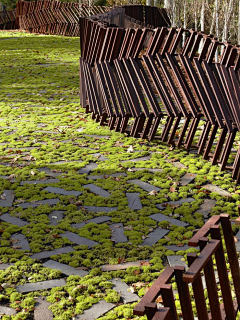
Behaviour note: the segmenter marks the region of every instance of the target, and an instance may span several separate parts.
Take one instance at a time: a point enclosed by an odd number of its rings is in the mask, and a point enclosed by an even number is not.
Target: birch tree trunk
[[[183,19],[183,28],[186,29],[187,27],[187,0],[184,0],[184,4]],[[184,46],[186,39],[186,32],[184,32],[183,35],[182,47]]]

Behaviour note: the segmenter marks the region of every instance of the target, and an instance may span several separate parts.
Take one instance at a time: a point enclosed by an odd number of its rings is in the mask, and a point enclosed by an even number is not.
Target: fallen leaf
[[[156,196],[158,193],[156,190],[152,190],[152,191],[147,194],[150,195]]]

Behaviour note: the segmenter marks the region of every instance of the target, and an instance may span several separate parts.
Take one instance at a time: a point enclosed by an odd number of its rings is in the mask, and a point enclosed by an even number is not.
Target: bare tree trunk
[[[215,0],[213,13],[212,16],[212,21],[210,29],[210,34],[213,34],[214,29],[216,22],[216,18],[215,20],[216,16],[217,1],[218,0]]]
[[[205,0],[202,0],[202,4],[200,18],[200,31],[204,32],[205,30]],[[202,38],[200,46],[200,52],[202,51],[202,47],[203,47],[204,40]]]
[[[218,0],[216,0],[215,4],[216,8],[216,37],[219,38],[219,4]],[[215,60],[217,63],[218,59],[219,52],[217,48],[215,55]]]
[[[186,29],[187,27],[187,0],[184,0],[184,4],[182,5],[184,5],[183,20],[183,28]],[[182,46],[184,46],[186,39],[186,32],[184,32],[183,35],[183,39]]]
[[[238,5],[238,44],[240,44],[240,0],[239,0]]]
[[[194,2],[194,16],[195,26],[195,30],[199,29],[198,28],[198,1],[196,0]]]

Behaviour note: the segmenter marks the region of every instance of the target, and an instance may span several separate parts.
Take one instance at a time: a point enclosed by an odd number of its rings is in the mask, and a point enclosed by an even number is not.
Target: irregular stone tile
[[[194,180],[197,175],[197,174],[190,173],[186,173],[182,178],[181,176],[180,182],[181,186],[185,186],[187,185]]]
[[[53,269],[59,270],[64,274],[69,276],[72,275],[76,275],[82,277],[86,276],[88,273],[89,272],[80,269],[76,269],[68,265],[60,263],[56,261],[52,260],[49,260],[43,264],[43,266],[48,268]]]
[[[207,218],[211,210],[215,205],[216,204],[216,200],[212,199],[205,199],[204,202],[196,212],[199,213],[203,214],[204,218]]]
[[[22,227],[28,224],[29,223],[19,218],[11,216],[10,215],[9,213],[4,213],[6,214],[2,214],[0,217],[1,220],[18,226],[21,227]]]
[[[66,285],[66,283],[65,279],[56,279],[52,280],[48,280],[39,282],[32,283],[28,283],[23,285],[20,285],[16,286],[16,290],[20,293],[25,293],[35,291],[50,289],[56,287],[61,287]]]
[[[111,136],[102,135],[88,134],[83,134],[83,136],[96,138],[105,139],[109,139],[110,137]]]
[[[51,320],[53,319],[53,315],[52,311],[48,309],[51,304],[42,297],[39,297],[35,306],[34,313],[34,320]]]
[[[187,269],[187,265],[185,261],[183,261],[181,260],[185,258],[184,257],[179,255],[172,255],[167,257],[169,265],[172,267],[178,266],[182,266],[185,267],[185,271]]]
[[[90,180],[94,180],[107,178],[107,176],[103,175],[90,175],[92,176],[88,176],[87,179]]]
[[[63,161],[52,162],[54,163],[49,163],[49,165],[59,165],[63,164],[76,163],[80,163],[83,161],[81,160],[66,161],[62,160]]]
[[[156,243],[162,238],[170,231],[168,230],[158,228],[153,231],[149,233],[146,239],[144,239],[143,243],[140,245],[145,246],[151,246]]]
[[[166,215],[160,213],[154,214],[149,217],[159,222],[164,221],[169,221],[171,224],[176,225],[182,227],[188,226],[188,224],[177,219],[167,217]]]
[[[75,316],[75,319],[78,320],[91,320],[96,319],[103,315],[115,307],[115,304],[109,303],[108,303],[104,300],[100,300],[99,302],[95,304],[89,309],[85,310],[83,314]]]
[[[54,172],[48,168],[46,167],[41,167],[43,168],[38,168],[38,171],[43,172],[47,173],[45,174],[52,177],[57,177],[62,174],[64,173],[60,172]]]
[[[71,190],[71,191],[66,190],[62,188],[52,187],[50,186],[46,188],[45,187],[44,191],[47,191],[52,193],[64,195],[69,196],[76,196],[76,197],[82,194],[82,192],[78,191]]]
[[[105,212],[107,213],[118,210],[118,208],[116,207],[105,207],[89,206],[82,206],[87,210],[93,212]]]
[[[164,245],[164,246],[167,250],[171,250],[175,252],[182,250],[184,251],[193,247],[190,247],[186,244],[182,245],[184,246],[170,245]]]
[[[134,168],[136,167],[130,169],[134,171],[139,171],[146,170],[153,173],[158,172],[162,172],[162,169],[152,168]]]
[[[13,203],[14,199],[14,191],[10,190],[3,190],[3,193],[0,195],[6,199],[1,199],[0,202],[0,207],[11,207]]]
[[[50,222],[49,224],[52,225],[57,225],[62,218],[63,220],[64,214],[63,216],[64,211],[54,211],[52,212],[48,215]]]
[[[104,223],[111,220],[112,218],[113,217],[106,216],[102,216],[100,217],[96,217],[92,219],[90,219],[81,223],[73,224],[71,226],[76,228],[78,229],[83,227],[87,224],[90,223],[94,223],[99,224]]]
[[[36,180],[22,181],[21,180],[20,185],[33,184],[44,184],[57,183],[61,181],[58,179],[47,179],[45,180]]]
[[[111,239],[116,243],[124,242],[128,242],[128,238],[124,235],[124,231],[123,224],[121,223],[115,223],[110,226],[111,231],[112,229],[112,234]]]
[[[114,285],[112,289],[118,292],[118,294],[122,297],[124,304],[128,303],[132,303],[139,300],[139,296],[136,294],[129,291],[130,288],[129,287],[127,284],[119,279],[115,278],[115,279],[110,280]]]
[[[43,205],[47,204],[51,206],[57,204],[59,201],[59,199],[45,199],[47,200],[42,200],[30,203],[31,202],[22,203],[17,206],[19,206],[23,208],[36,207],[40,206],[38,205]]]
[[[175,201],[166,202],[161,204],[156,204],[156,207],[160,209],[166,209],[167,205],[173,206],[174,208],[174,206],[178,207],[184,203],[189,203],[193,201],[195,201],[195,199],[193,198],[185,198],[187,199],[182,199]]]
[[[222,196],[228,197],[232,197],[232,194],[225,190],[224,190],[221,188],[217,186],[210,184],[208,184],[201,187],[212,192],[215,192]]]
[[[98,164],[95,163],[95,162],[91,162],[84,167],[77,171],[79,173],[84,174],[88,174],[93,170],[97,168]]]
[[[87,179],[92,180],[102,179],[112,177],[127,176],[127,174],[125,173],[114,173],[116,174],[97,175],[91,175],[87,177]]]
[[[24,250],[31,251],[28,240],[27,239],[25,236],[26,235],[20,234],[13,234],[11,238],[12,240],[16,240],[18,241],[13,243],[13,248],[16,247],[17,247],[16,249],[20,250]]]
[[[0,266],[0,270],[5,270],[9,267],[14,265],[14,263],[10,263],[6,264],[5,263],[1,263]],[[1,315],[1,311],[0,313]]]
[[[75,250],[70,246],[65,246],[67,247],[60,248],[50,251],[45,251],[38,253],[36,253],[32,255],[31,256],[32,259],[43,259],[48,258],[54,255],[69,253]]]
[[[126,195],[128,202],[128,207],[133,210],[138,210],[142,209],[142,205],[139,197],[139,193],[126,193]]]
[[[141,267],[143,262],[145,261],[133,261],[135,262],[130,262],[122,263],[114,265],[109,264],[107,265],[103,265],[101,268],[102,271],[111,271],[124,270],[130,267]]]
[[[37,130],[36,132],[35,130],[35,133],[39,133],[50,134],[60,134],[60,132],[56,131],[41,130]]]
[[[177,161],[176,162],[172,162],[168,161],[172,164],[173,164],[173,166],[177,167],[175,168],[183,169],[187,169],[187,167],[183,164],[182,163]]]
[[[95,157],[96,157],[98,161],[105,161],[110,159],[108,158],[107,158],[103,155],[100,153],[93,153],[95,154],[90,154]]]
[[[125,163],[130,161],[133,162],[142,161],[146,161],[151,159],[151,156],[144,156],[146,157],[141,157],[133,159],[129,159],[127,160],[121,161],[121,163]]]
[[[67,238],[72,242],[79,245],[89,245],[87,246],[92,247],[98,244],[100,244],[99,243],[92,240],[88,239],[84,237],[82,237],[75,233],[67,231],[66,233],[60,234],[62,237],[66,237]]]
[[[16,313],[15,309],[8,307],[0,306],[0,315],[3,315],[10,316],[14,314],[16,314]]]
[[[134,180],[129,180],[126,182],[130,183],[135,184],[142,188],[144,190],[148,192],[150,192],[154,190],[158,191],[161,190],[161,189],[148,183],[141,181],[143,180],[136,179],[132,179]]]
[[[94,184],[86,184],[88,185],[83,185],[84,188],[86,188],[90,189],[91,192],[103,197],[109,197],[111,196],[110,193],[103,189],[99,187]]]

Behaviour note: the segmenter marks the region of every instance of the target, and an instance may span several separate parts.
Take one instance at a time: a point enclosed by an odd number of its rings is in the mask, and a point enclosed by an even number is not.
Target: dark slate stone
[[[13,240],[18,240],[18,242],[16,242],[13,244],[13,248],[16,247],[18,247],[15,249],[22,250],[31,251],[28,240],[27,239],[25,236],[26,235],[20,234],[13,234],[11,238]]]
[[[59,201],[59,199],[45,199],[47,200],[42,200],[31,203],[29,202],[19,204],[18,206],[23,207],[21,208],[37,207],[40,205],[44,205],[46,204],[51,205],[49,206],[56,205]]]
[[[115,207],[105,207],[89,206],[83,206],[85,209],[91,212],[104,212],[108,213],[114,211],[115,211],[119,208]]]
[[[122,297],[124,304],[128,303],[132,303],[139,300],[139,296],[136,294],[129,291],[129,286],[124,282],[119,279],[115,279],[117,278],[110,280],[114,285],[112,289],[118,292],[118,294]]]
[[[35,133],[39,133],[50,134],[60,134],[60,132],[56,131],[42,130],[38,130],[36,131],[35,132]]]
[[[186,173],[185,175],[181,177],[180,182],[181,186],[185,186],[187,185],[194,180],[197,175],[197,174],[190,173]]]
[[[103,315],[115,307],[115,304],[109,303],[108,303],[104,300],[100,300],[99,302],[95,304],[89,309],[85,310],[83,314],[75,316],[75,319],[78,320],[91,320],[96,319]]]
[[[128,238],[124,235],[124,231],[123,224],[121,223],[115,223],[110,226],[110,228],[112,231],[112,238],[111,236],[112,241],[116,242],[114,243],[128,242]]]
[[[130,169],[134,171],[139,171],[146,170],[152,173],[158,172],[162,172],[162,169],[152,168],[134,168],[136,167]]]
[[[130,262],[122,263],[114,265],[109,264],[107,265],[103,265],[101,268],[102,271],[111,271],[124,270],[130,267],[141,267],[143,262],[144,261],[133,261],[135,262]]]
[[[4,214],[3,213],[0,217],[1,220],[18,226],[21,227],[22,227],[28,224],[29,223],[19,218],[10,216],[9,212]]]
[[[232,197],[232,194],[225,190],[224,190],[221,188],[217,186],[209,184],[203,186],[201,187],[212,192],[215,192],[222,196],[228,197]]]
[[[94,180],[107,178],[109,176],[101,175],[91,175],[86,178],[89,180]]]
[[[122,161],[121,162],[121,163],[125,163],[130,161],[133,162],[142,161],[146,161],[151,159],[151,156],[146,156],[142,157],[131,159],[126,160]]]
[[[96,138],[103,139],[108,139],[111,137],[109,136],[103,135],[89,134],[83,134],[83,136]]]
[[[177,167],[175,168],[183,169],[187,169],[187,167],[185,165],[180,162],[169,162],[173,164],[173,166]]]
[[[109,176],[114,177],[118,177],[122,176],[126,177],[127,175],[127,174],[123,172],[119,172],[119,173],[110,174]]]
[[[110,175],[106,174],[104,175],[105,174],[101,175],[91,175],[87,177],[90,180],[104,179],[105,178],[114,177],[127,176],[127,174],[125,173],[116,173],[112,174],[108,174]]]
[[[15,265],[12,263],[7,263],[9,264],[1,263],[0,266],[0,270],[5,270],[9,267]]]
[[[113,217],[106,216],[102,216],[100,217],[96,217],[94,218],[81,223],[73,224],[71,226],[76,228],[78,229],[84,227],[86,224],[91,223],[95,223],[97,224],[104,223],[111,220],[112,218]]]
[[[91,162],[84,167],[77,171],[78,173],[83,174],[88,174],[93,170],[97,168],[98,164],[95,163],[95,162]]]
[[[53,318],[53,314],[51,310],[49,310],[49,306],[52,304],[48,302],[42,297],[39,297],[35,306],[34,313],[34,320],[52,320]]]
[[[66,285],[66,281],[63,279],[53,279],[55,280],[40,281],[42,282],[29,283],[22,285],[20,285],[16,286],[16,290],[20,293],[25,293],[35,291],[50,289],[56,287],[61,287]]]
[[[170,231],[168,230],[158,228],[153,231],[149,233],[146,239],[144,239],[143,243],[140,245],[145,246],[151,246],[156,243],[162,238]]]
[[[169,221],[171,224],[176,225],[182,227],[184,227],[188,225],[188,224],[177,219],[171,218],[168,217],[163,214],[160,213],[154,214],[149,217],[159,222],[164,221]]]
[[[63,161],[58,161],[53,163],[49,163],[49,165],[59,165],[63,164],[76,163],[80,163],[83,161],[81,160],[66,161],[62,160]]]
[[[37,169],[41,172],[45,172],[46,174],[47,175],[53,177],[57,177],[63,173],[61,172],[54,172],[48,168],[46,167],[41,167],[43,168],[39,168]]]
[[[87,246],[92,247],[98,244],[100,244],[99,243],[92,240],[88,239],[84,237],[82,237],[75,233],[67,231],[66,233],[60,234],[62,237],[66,237],[67,238],[72,242],[79,245],[89,245]]]
[[[48,216],[50,221],[50,225],[57,225],[62,218],[63,220],[64,214],[63,216],[64,211],[55,211],[51,212]]]
[[[47,179],[45,180],[36,180],[22,181],[21,180],[20,185],[33,184],[46,184],[57,183],[61,181],[58,179]]]
[[[11,190],[4,190],[2,194],[1,195],[1,196],[6,199],[1,199],[0,202],[0,207],[11,207],[13,203],[14,199],[14,192]]]
[[[71,190],[71,191],[66,190],[62,188],[52,187],[50,186],[46,188],[45,187],[44,191],[47,191],[52,193],[64,195],[69,196],[76,196],[76,197],[82,194],[82,192],[78,191]]]
[[[9,307],[1,306],[0,307],[0,315],[3,315],[10,316],[14,314],[16,314],[16,313],[15,309]]]
[[[166,202],[161,204],[156,204],[156,207],[160,209],[165,209],[167,205],[170,205],[178,207],[184,203],[189,203],[193,201],[195,201],[195,199],[191,198],[185,198],[187,199],[182,199],[175,201]]]
[[[105,157],[105,156],[100,153],[93,153],[95,154],[90,154],[95,157],[96,157],[98,161],[104,161],[109,160],[109,159]]]
[[[182,266],[185,267],[185,271],[187,268],[187,266],[185,261],[183,261],[181,260],[185,257],[177,255],[171,255],[173,256],[169,256],[167,257],[169,265],[172,267],[178,266]]]
[[[216,200],[212,199],[205,199],[204,202],[196,212],[199,213],[203,214],[204,218],[207,218],[211,210],[215,205],[216,204]]]
[[[150,192],[154,190],[157,191],[161,190],[160,188],[152,185],[148,183],[141,181],[143,180],[136,179],[132,179],[134,180],[129,180],[126,182],[130,183],[135,184],[142,188],[144,190],[148,192]]]
[[[126,195],[128,202],[128,207],[133,210],[138,210],[142,209],[142,205],[139,197],[139,193],[126,193]]]
[[[89,184],[85,185],[82,187],[90,189],[91,192],[103,197],[109,197],[111,196],[110,193],[109,193],[103,189],[99,187],[94,184]]]
[[[45,251],[38,253],[33,254],[31,257],[33,259],[43,259],[48,258],[54,255],[63,254],[68,253],[74,251],[74,250],[71,246],[68,246],[61,248],[50,251]]]
[[[77,275],[81,277],[87,276],[88,272],[80,269],[76,269],[68,265],[60,263],[56,261],[52,260],[49,260],[43,264],[43,266],[48,268],[53,269],[59,270],[64,274],[69,276],[72,275]]]
[[[171,250],[175,252],[182,250],[184,251],[193,247],[190,247],[186,244],[182,246],[172,245],[164,245],[164,246],[167,250]]]

